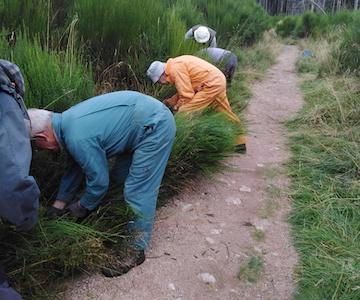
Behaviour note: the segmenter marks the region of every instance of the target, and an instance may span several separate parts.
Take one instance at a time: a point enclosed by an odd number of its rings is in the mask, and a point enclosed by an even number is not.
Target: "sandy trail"
[[[293,270],[298,258],[289,237],[289,226],[285,219],[290,209],[290,202],[286,194],[288,181],[284,174],[284,164],[290,155],[287,146],[287,132],[283,123],[295,114],[302,104],[302,97],[297,85],[297,78],[293,68],[299,51],[293,46],[284,46],[277,62],[269,71],[265,79],[252,86],[253,96],[245,114],[249,130],[248,153],[244,155],[237,155],[227,161],[229,169],[216,175],[211,179],[202,179],[196,183],[196,188],[189,188],[174,199],[172,203],[158,211],[153,236],[152,245],[148,252],[146,262],[122,277],[109,279],[97,274],[76,281],[66,295],[65,299],[130,299],[249,299],[291,299],[295,289]],[[261,275],[256,283],[250,283],[237,277],[240,269],[252,256],[262,257],[264,263]]]

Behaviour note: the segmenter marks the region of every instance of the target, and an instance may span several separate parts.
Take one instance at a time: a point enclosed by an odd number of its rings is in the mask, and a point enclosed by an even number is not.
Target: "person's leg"
[[[154,128],[147,131],[145,136],[138,146],[133,155],[132,163],[127,177],[125,182],[124,191],[125,200],[133,209],[139,215],[130,226],[130,230],[134,232],[135,236],[133,246],[137,249],[146,249],[150,242],[157,201],[157,197],[162,179],[172,147],[174,141],[175,131],[175,123],[170,111],[167,111],[168,116],[163,120],[156,124]]]
[[[232,80],[237,66],[237,58],[235,54],[231,54],[228,59],[228,60],[225,71],[225,75],[228,83],[231,83]]]
[[[240,121],[238,117],[232,110],[226,94],[226,90],[225,89],[216,96],[214,106],[216,110],[224,113],[234,122],[239,123]]]
[[[133,247],[137,249],[145,249],[148,245],[150,241],[158,194],[160,186],[175,137],[175,122],[173,116],[169,110],[163,107],[158,113],[155,119],[152,116],[149,126],[145,123],[141,133],[142,137],[136,146],[132,156],[131,165],[124,186],[124,199],[134,211],[138,214],[133,223],[129,224],[129,229],[133,231],[135,236]]]
[[[216,96],[218,95],[222,88],[218,85],[212,85],[210,86],[204,86],[202,90],[196,93],[192,99],[188,102],[179,107],[181,108],[177,111],[182,112],[189,112],[198,111],[206,108],[212,105],[215,100]]]
[[[129,173],[125,181],[124,190],[124,194],[125,200],[134,211],[138,214],[135,218],[129,225],[130,232],[134,233],[134,239],[130,248],[121,250],[127,253],[122,255],[120,261],[111,262],[106,266],[102,268],[102,273],[107,277],[113,277],[122,275],[126,273],[132,268],[144,262],[145,258],[144,250],[148,247],[151,237],[156,207],[158,193],[162,179],[173,144],[175,135],[175,123],[170,111],[166,109],[165,118],[153,126],[153,129],[147,129],[142,140],[137,147],[133,155]]]
[[[214,104],[215,109],[218,111],[225,113],[229,118],[231,120],[236,123],[240,123],[240,119],[238,117],[232,110],[226,94],[226,90],[224,87],[223,89],[216,98]],[[235,151],[241,153],[246,153],[246,142],[247,140],[245,135],[240,135],[237,137]],[[219,81],[219,85],[224,85],[224,81],[220,82]]]
[[[110,171],[110,181],[118,185],[124,183],[129,173],[129,171],[132,161],[132,154],[130,153],[125,153],[127,154],[123,154],[116,156],[114,164]]]

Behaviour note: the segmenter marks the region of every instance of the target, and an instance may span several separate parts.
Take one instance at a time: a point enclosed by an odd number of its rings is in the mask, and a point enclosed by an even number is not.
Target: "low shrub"
[[[282,20],[278,21],[275,28],[277,33],[278,34],[282,37],[287,37],[295,35],[295,31],[297,26],[298,21],[298,17],[286,16],[288,17],[284,17]]]

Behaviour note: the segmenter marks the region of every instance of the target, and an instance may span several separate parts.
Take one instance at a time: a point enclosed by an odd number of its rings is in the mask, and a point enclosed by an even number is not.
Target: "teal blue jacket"
[[[134,151],[148,128],[152,128],[158,124],[159,118],[163,116],[163,112],[168,110],[161,102],[149,96],[133,91],[121,91],[98,96],[82,102],[61,113],[52,113],[52,125],[58,142],[70,155],[72,159],[70,166],[62,178],[57,199],[66,202],[72,200],[85,174],[86,185],[85,190],[80,200],[89,209],[95,209],[107,191],[109,182],[108,158],[123,153],[130,153]]]

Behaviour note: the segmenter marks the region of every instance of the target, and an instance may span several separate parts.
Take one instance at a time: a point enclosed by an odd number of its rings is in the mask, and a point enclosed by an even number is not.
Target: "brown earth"
[[[141,265],[122,277],[109,279],[98,274],[77,280],[66,294],[65,299],[110,299],[155,299],[159,300],[172,299],[267,299],[272,300],[291,299],[295,290],[294,269],[297,259],[289,234],[289,226],[286,219],[290,209],[290,201],[286,194],[288,180],[284,174],[284,164],[290,155],[287,145],[287,131],[283,123],[297,112],[302,102],[294,67],[298,52],[295,46],[284,46],[277,62],[269,71],[265,79],[252,86],[253,96],[245,114],[249,131],[248,150],[246,155],[237,155],[227,161],[228,169],[210,179],[202,179],[174,199],[172,203],[158,210],[151,247],[147,253],[147,260]],[[263,264],[260,274],[253,279],[257,282],[251,283],[246,280],[247,271],[239,277],[239,271],[252,257],[257,257]]]

